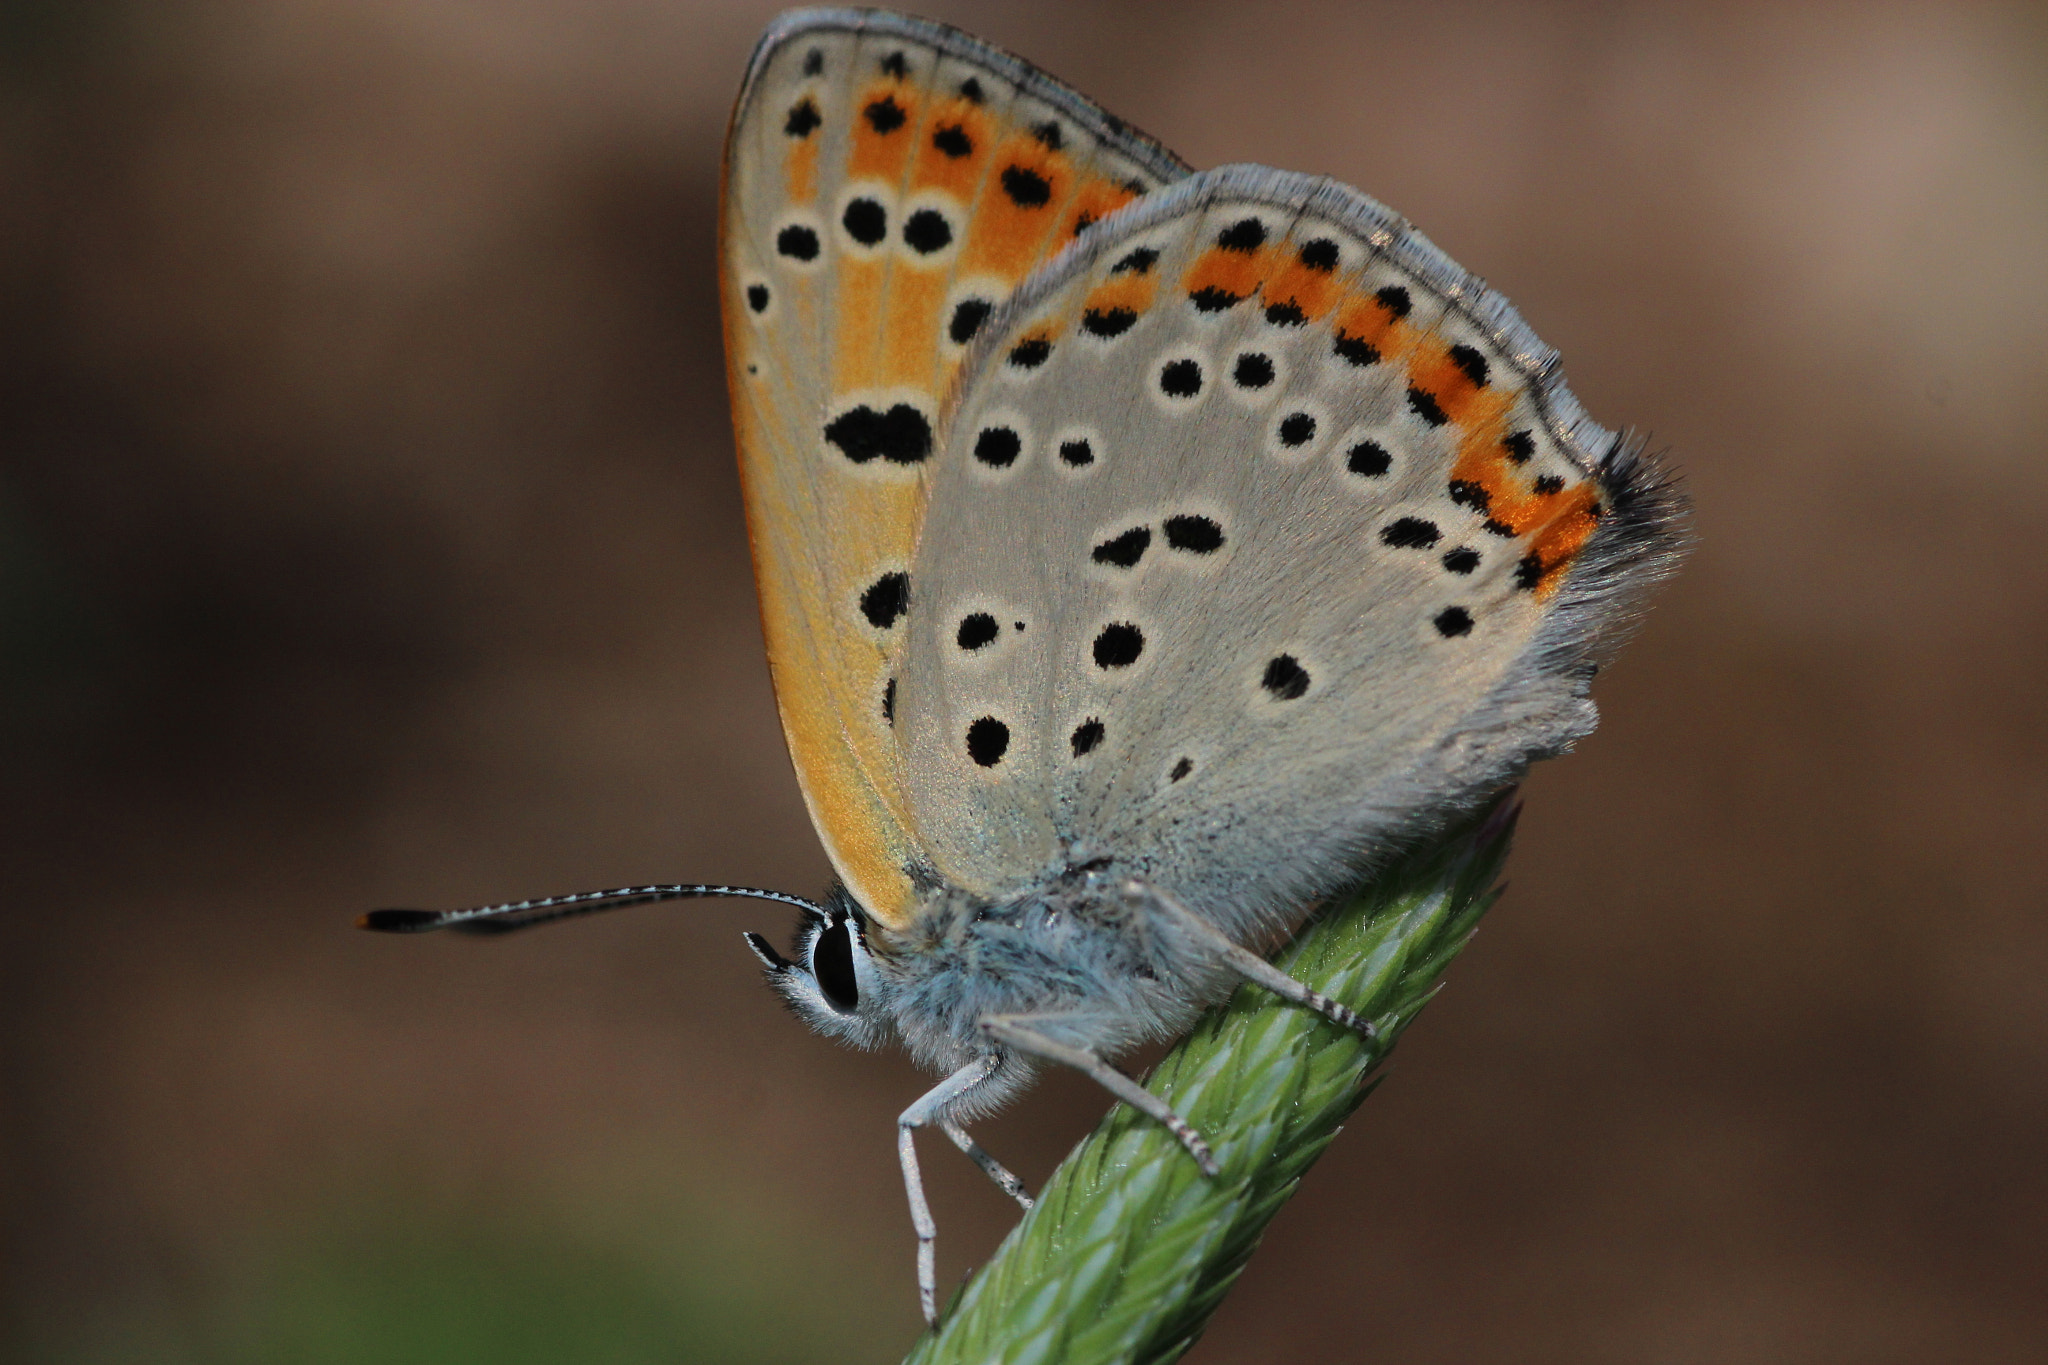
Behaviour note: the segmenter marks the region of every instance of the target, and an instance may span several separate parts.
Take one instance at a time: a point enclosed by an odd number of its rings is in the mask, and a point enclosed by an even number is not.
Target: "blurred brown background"
[[[378,940],[348,929],[353,913],[698,876],[816,891],[827,875],[783,757],[760,649],[724,408],[712,262],[718,148],[730,98],[769,5],[654,0],[12,0],[0,8],[0,290],[0,1355],[34,1362],[893,1360],[915,1333],[910,1251],[889,1122],[923,1082],[900,1057],[847,1054],[783,1017],[738,942],[740,928],[787,929],[780,909],[733,904],[649,910],[500,943]],[[1193,1361],[2027,1362],[2048,1358],[2048,746],[2040,709],[2048,656],[2048,17],[2037,6],[933,5],[1076,83],[1202,165],[1249,159],[1340,176],[1384,199],[1509,294],[1553,345],[1593,414],[1674,448],[1698,503],[1702,549],[1601,688],[1605,728],[1533,780],[1510,892],[1373,1099],[1278,1224]],[[1056,1077],[985,1136],[1035,1183],[1105,1107],[1087,1084]],[[1014,1213],[964,1162],[931,1150],[946,1279],[986,1256]]]

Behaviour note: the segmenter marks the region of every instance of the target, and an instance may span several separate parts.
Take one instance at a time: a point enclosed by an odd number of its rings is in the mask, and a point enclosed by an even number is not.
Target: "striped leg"
[[[960,1125],[951,1121],[942,1121],[939,1125],[942,1130],[967,1157],[977,1165],[990,1180],[1016,1201],[1027,1213],[1034,1206],[1034,1202],[1022,1182],[980,1147]]]
[[[1059,1043],[1030,1027],[1029,1021],[1043,1016],[1017,1015],[983,1016],[978,1025],[987,1036],[1018,1052],[1074,1068],[1086,1074],[1120,1100],[1154,1119],[1168,1129],[1190,1154],[1206,1176],[1216,1176],[1221,1169],[1208,1145],[1198,1132],[1164,1102],[1092,1051]]]
[[[968,1063],[927,1092],[898,1117],[898,1151],[917,1242],[917,1276],[921,1310],[928,1325],[937,1326],[935,1260],[936,1228],[922,1182],[913,1135],[916,1128],[938,1124],[952,1136],[955,1128],[939,1117],[953,1104],[987,1080],[1000,1065],[1000,1058],[992,1054]],[[962,1130],[955,1143],[966,1137]]]
[[[1374,1042],[1378,1037],[1376,1027],[1346,1006],[1292,978],[1255,953],[1231,940],[1228,936],[1167,893],[1135,880],[1126,890],[1158,907],[1180,928],[1194,937],[1239,975],[1289,1001],[1304,1006]]]

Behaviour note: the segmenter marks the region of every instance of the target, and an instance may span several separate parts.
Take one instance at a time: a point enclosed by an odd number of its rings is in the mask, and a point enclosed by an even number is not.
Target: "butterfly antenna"
[[[372,910],[358,919],[358,928],[383,933],[418,933],[447,928],[466,934],[489,935],[503,934],[559,920],[661,901],[715,897],[750,898],[789,904],[823,914],[824,908],[802,897],[771,890],[715,884],[675,884],[631,887],[535,899],[448,911],[397,908]]]

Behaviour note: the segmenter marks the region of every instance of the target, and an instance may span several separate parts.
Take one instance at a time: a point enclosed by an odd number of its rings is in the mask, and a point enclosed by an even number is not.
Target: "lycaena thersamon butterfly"
[[[860,1045],[897,1042],[944,1079],[901,1114],[898,1141],[918,1238],[920,1301],[934,1317],[933,1234],[911,1133],[936,1126],[1022,1203],[1024,1188],[964,1131],[1053,1063],[1077,1067],[1172,1130],[1195,1162],[1214,1169],[1203,1137],[1109,1061],[1140,1043],[1175,1036],[1243,979],[1368,1034],[1373,1025],[1284,975],[1257,953],[1408,844],[1468,816],[1524,771],[1593,730],[1593,672],[1679,549],[1683,503],[1638,446],[1593,423],[1563,384],[1556,359],[1505,301],[1376,200],[1331,180],[1243,164],[1202,172],[1025,62],[939,24],[874,11],[818,10],[782,16],[761,40],[742,85],[725,152],[720,256],[730,391],[769,660],[796,777],[838,877],[822,901],[727,885],[646,886],[451,912],[376,911],[368,928],[497,932],[647,901],[712,895],[779,899],[802,912],[791,956],[748,934],[772,985],[813,1028]]]

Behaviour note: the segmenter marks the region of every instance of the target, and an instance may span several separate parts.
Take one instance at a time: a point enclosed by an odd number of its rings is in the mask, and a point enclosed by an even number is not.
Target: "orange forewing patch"
[[[964,205],[971,201],[987,163],[987,153],[994,137],[993,122],[987,113],[968,99],[956,98],[935,106],[920,136],[910,182],[912,190],[937,189],[952,193]]]
[[[884,350],[881,384],[934,387],[934,370],[939,355],[937,345],[940,329],[940,315],[947,289],[946,275],[936,270],[897,269],[890,280],[881,338]]]
[[[880,82],[870,86],[856,102],[848,167],[848,180],[875,178],[894,183],[901,181],[908,163],[920,102],[916,93],[894,82]]]
[[[1074,177],[1067,157],[1045,147],[1029,134],[1010,136],[995,153],[995,171],[983,188],[972,217],[969,238],[961,257],[964,272],[988,272],[1014,283],[1019,280],[1046,254],[1047,240],[1073,186]]]
[[[1136,199],[1139,193],[1128,186],[1100,176],[1086,181],[1076,191],[1073,203],[1064,217],[1064,227],[1060,234],[1062,242],[1077,237],[1081,231]]]
[[[834,334],[832,388],[838,394],[876,386],[880,381],[884,351],[882,336],[884,291],[888,278],[886,261],[860,260],[842,256],[838,268],[839,280],[833,307],[837,324]]]
[[[821,646],[854,653],[860,645],[851,634],[820,632],[805,605],[819,600],[813,578],[819,567],[783,538],[765,529],[795,524],[802,519],[784,472],[765,456],[774,448],[756,396],[734,389],[734,406],[750,539],[761,595],[761,617],[778,705],[804,796],[830,856],[861,900],[884,923],[901,923],[910,913],[913,891],[902,869],[906,849],[887,833],[907,828],[906,812],[898,808],[892,788],[873,782],[873,756],[850,746],[844,720],[848,667],[822,655]],[[871,838],[846,837],[852,830],[877,835]]]
[[[817,170],[819,138],[813,133],[793,141],[785,158],[785,174],[788,198],[793,204],[808,204],[815,199],[817,191]]]

